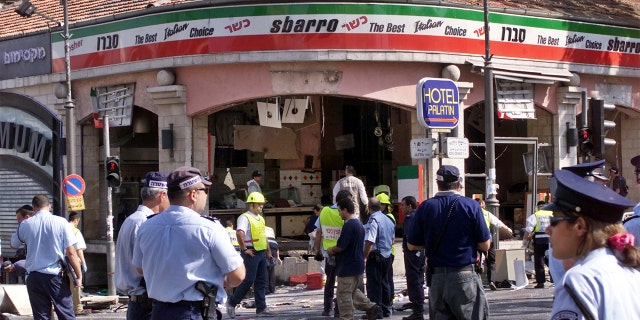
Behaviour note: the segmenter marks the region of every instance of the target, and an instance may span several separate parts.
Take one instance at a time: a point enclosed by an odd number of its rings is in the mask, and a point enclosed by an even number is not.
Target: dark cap
[[[619,173],[619,171],[618,167],[614,167],[616,166],[612,167],[608,170],[611,172],[613,172],[617,174]]]
[[[5,270],[10,268],[12,265],[11,261],[7,260],[3,262],[3,269],[5,269]]]
[[[587,216],[597,220],[612,223],[620,221],[625,209],[635,205],[633,202],[600,184],[589,181],[567,170],[555,170],[554,175],[557,182],[557,186],[553,196],[554,202],[542,208],[545,210],[556,211],[570,211],[575,212],[580,215]]]
[[[201,174],[200,170],[196,168],[187,166],[183,166],[178,168],[171,172],[167,178],[167,184],[169,188],[182,190],[187,189],[196,184],[202,182],[206,186],[210,186],[212,183],[204,178]]]
[[[462,181],[458,168],[454,166],[450,165],[442,165],[438,170],[436,174],[437,174],[437,179],[438,181],[449,182]]]
[[[262,176],[262,172],[258,170],[255,170],[254,172],[253,170],[252,177],[261,176]]]
[[[594,170],[599,168],[603,168],[605,161],[606,160],[598,160],[600,161],[590,162],[584,163],[571,166],[563,167],[562,168],[563,170],[567,170],[572,172],[577,175],[583,177],[590,176]]]
[[[143,187],[168,189],[167,188],[167,176],[165,173],[154,171],[150,172],[146,172],[145,177],[143,182],[144,186]]]

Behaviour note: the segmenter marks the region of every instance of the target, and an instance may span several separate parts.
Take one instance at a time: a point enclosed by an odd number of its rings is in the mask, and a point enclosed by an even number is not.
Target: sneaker
[[[236,318],[235,317],[235,306],[231,306],[228,301],[225,305],[226,309],[227,316],[232,319]]]
[[[497,289],[497,288],[494,282],[490,282],[489,285],[489,286],[492,291],[496,291]]]

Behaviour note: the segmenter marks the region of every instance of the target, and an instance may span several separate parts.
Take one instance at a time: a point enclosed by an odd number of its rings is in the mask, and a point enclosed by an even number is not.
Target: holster
[[[217,309],[217,303],[216,299],[218,287],[214,285],[209,286],[206,282],[202,281],[198,281],[195,286],[196,290],[197,290],[203,294],[202,307],[201,314],[204,320],[221,320],[222,315]]]

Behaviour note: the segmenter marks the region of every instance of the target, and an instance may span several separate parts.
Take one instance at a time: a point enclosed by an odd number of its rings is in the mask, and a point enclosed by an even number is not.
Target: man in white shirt
[[[365,207],[368,203],[368,199],[365,187],[363,183],[359,178],[355,177],[355,170],[353,166],[347,165],[345,168],[345,177],[337,181],[333,189],[333,195],[334,201],[337,194],[340,190],[348,190],[352,196],[352,200],[354,204],[354,212],[357,217],[359,217],[360,209],[360,203],[362,203]]]

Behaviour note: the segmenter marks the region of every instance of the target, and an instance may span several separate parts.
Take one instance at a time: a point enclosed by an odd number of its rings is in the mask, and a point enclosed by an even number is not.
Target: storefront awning
[[[562,82],[569,82],[573,74],[568,70],[564,69],[554,68],[509,65],[500,63],[492,63],[494,77],[498,79],[502,79],[517,82],[547,84],[552,84],[557,81]],[[472,71],[480,74],[484,74],[484,60],[478,60],[470,59],[465,62],[472,65]]]

